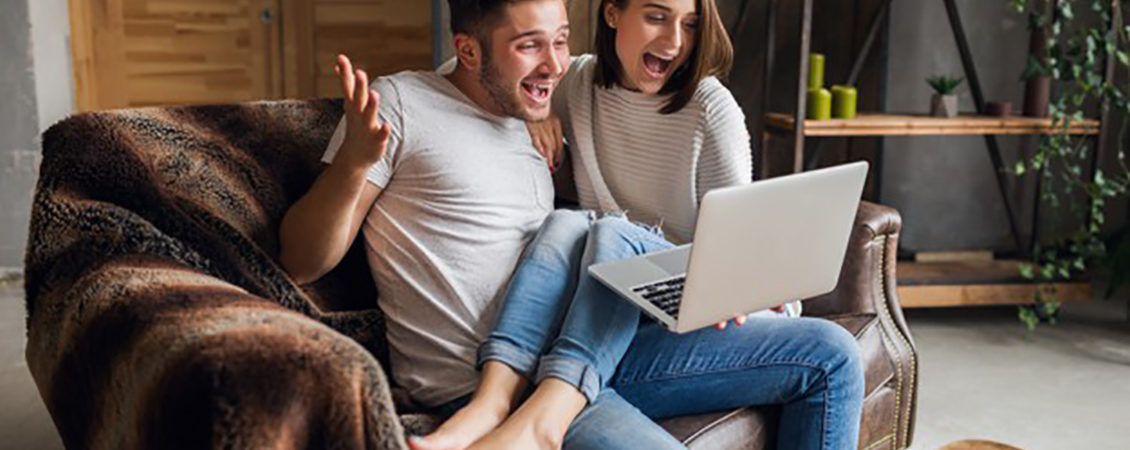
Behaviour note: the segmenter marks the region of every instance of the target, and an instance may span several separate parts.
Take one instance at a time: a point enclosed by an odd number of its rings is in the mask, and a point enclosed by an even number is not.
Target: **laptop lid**
[[[789,301],[814,297],[832,291],[837,283],[868,170],[868,162],[860,162],[770,179],[748,185],[714,190],[705,195],[700,207],[683,299],[675,331],[683,332],[694,330],[731,317],[779,305]]]

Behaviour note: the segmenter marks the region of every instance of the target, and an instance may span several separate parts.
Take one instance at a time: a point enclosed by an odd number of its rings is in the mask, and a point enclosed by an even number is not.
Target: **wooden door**
[[[286,72],[285,93],[288,97],[307,98],[340,96],[340,86],[333,71],[337,53],[347,54],[356,64],[375,76],[384,75],[411,69],[425,70],[433,68],[433,8],[431,0],[284,0],[284,49]]]
[[[70,0],[77,106],[81,110],[191,103],[220,103],[282,97],[283,91],[279,6],[280,0]]]

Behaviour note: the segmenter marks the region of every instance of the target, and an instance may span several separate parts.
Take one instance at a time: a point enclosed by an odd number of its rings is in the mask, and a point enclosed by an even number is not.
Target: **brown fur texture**
[[[375,308],[376,293],[357,245],[345,262],[314,286],[298,287],[278,264],[278,225],[287,208],[306,191],[320,169],[319,159],[341,112],[340,101],[320,100],[308,102],[268,102],[220,106],[140,109],[82,114],[59,123],[44,134],[44,157],[34,201],[25,269],[29,336],[26,355],[33,377],[67,448],[405,448],[404,427],[397,415],[386,374],[383,318]],[[407,416],[414,429],[427,424],[420,416]]]

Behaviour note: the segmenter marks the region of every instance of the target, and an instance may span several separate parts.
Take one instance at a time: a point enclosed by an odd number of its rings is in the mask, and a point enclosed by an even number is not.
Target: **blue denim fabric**
[[[478,367],[490,360],[502,362],[532,380],[538,365],[538,358],[547,351],[552,338],[556,337],[565,312],[572,299],[579,273],[577,261],[581,259],[589,229],[596,216],[592,211],[556,210],[549,215],[538,233],[528,246],[519,267],[512,276],[495,328],[478,350]]]
[[[566,435],[566,448],[677,448],[681,446],[652,421],[670,417],[756,405],[782,405],[778,445],[782,448],[823,449],[853,448],[857,445],[863,394],[863,371],[858,343],[846,330],[826,320],[751,317],[743,327],[732,327],[722,332],[710,328],[678,336],[654,321],[641,321],[639,310],[581,270],[591,264],[630,257],[673,247],[652,229],[634,224],[622,217],[596,218],[589,212],[559,211],[552,213],[514,275],[496,328],[480,350],[480,363],[496,359],[539,381],[552,376],[577,386],[590,402]]]
[[[577,386],[592,403],[612,377],[640,322],[641,312],[636,306],[624,299],[587,274],[587,269],[580,277],[570,306],[560,330],[548,351],[541,359],[535,381],[539,382],[547,377],[556,377]],[[630,222],[619,216],[608,216],[595,221],[590,228],[580,266],[586,268],[590,265],[668,249],[675,247],[649,229]],[[524,303],[526,299],[516,298],[514,303]],[[520,271],[525,267],[523,262],[519,267]],[[563,273],[560,267],[555,273]]]
[[[567,431],[562,447],[569,450],[586,449],[600,450],[613,449],[645,449],[652,450],[675,449],[686,449],[683,445],[647,416],[612,389],[604,389],[597,399],[581,412]]]

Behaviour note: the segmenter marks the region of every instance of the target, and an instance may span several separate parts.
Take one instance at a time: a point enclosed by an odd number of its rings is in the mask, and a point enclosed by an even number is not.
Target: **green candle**
[[[857,113],[857,107],[858,93],[856,88],[851,86],[836,85],[832,87],[833,102],[833,110],[832,117],[839,119],[852,119],[856,117]]]
[[[819,89],[824,87],[825,63],[825,56],[818,53],[812,53],[810,56],[810,64],[808,86],[811,89]]]
[[[807,118],[815,120],[826,120],[831,118],[831,111],[832,95],[829,90],[821,88],[808,90],[807,101]]]

